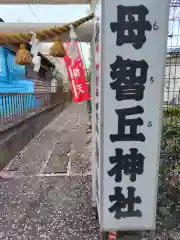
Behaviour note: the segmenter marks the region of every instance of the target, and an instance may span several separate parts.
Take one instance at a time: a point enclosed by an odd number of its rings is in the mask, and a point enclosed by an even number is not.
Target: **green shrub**
[[[164,112],[165,116],[173,116],[180,117],[180,107],[179,106],[177,107],[172,107],[164,108]]]

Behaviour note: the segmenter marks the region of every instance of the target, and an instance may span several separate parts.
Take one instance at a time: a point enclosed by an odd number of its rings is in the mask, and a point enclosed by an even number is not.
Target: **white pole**
[[[94,40],[92,40],[91,52],[92,56],[91,65],[91,89],[92,107],[92,196],[93,206],[97,205],[96,204],[96,114],[95,97],[96,93],[95,68],[95,63],[94,44]]]
[[[93,207],[96,207],[96,104],[95,100],[96,94],[96,75],[95,56],[95,47],[94,36],[94,32],[93,30],[91,45],[91,96],[92,102],[91,100],[92,106],[92,201]],[[95,6],[91,4],[91,11],[95,12],[94,11]],[[94,20],[93,21],[94,23]]]

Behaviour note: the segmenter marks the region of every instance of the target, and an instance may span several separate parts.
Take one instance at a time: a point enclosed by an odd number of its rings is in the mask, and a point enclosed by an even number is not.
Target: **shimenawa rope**
[[[37,38],[41,41],[46,40],[53,39],[61,34],[69,31],[70,29],[70,25],[73,25],[75,28],[90,20],[94,17],[94,15],[93,13],[85,17],[79,19],[71,23],[63,25],[63,26],[47,29],[41,30],[36,32],[36,34]],[[16,33],[2,33],[1,31],[0,36],[0,44],[16,44],[27,43],[31,41],[32,34],[30,33],[20,33],[14,34]]]

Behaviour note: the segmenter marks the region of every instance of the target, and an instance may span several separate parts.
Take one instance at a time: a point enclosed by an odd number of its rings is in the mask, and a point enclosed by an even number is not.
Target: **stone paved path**
[[[99,239],[99,234],[98,223],[92,210],[91,199],[91,147],[90,134],[87,134],[88,122],[87,110],[85,104],[73,104],[62,113],[35,138],[31,142],[31,143],[16,156],[7,167],[4,172],[13,173],[12,178],[0,178],[0,239],[9,240],[38,240],[42,239],[47,240],[51,239],[66,240],[95,240]]]

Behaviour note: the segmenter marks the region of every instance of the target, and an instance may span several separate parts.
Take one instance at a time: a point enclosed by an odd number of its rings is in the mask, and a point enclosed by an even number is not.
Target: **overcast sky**
[[[55,23],[60,22],[70,22],[75,20],[86,15],[89,8],[89,5],[0,5],[0,17],[6,21],[7,22],[16,22],[20,19],[21,21],[28,22],[51,22]]]

